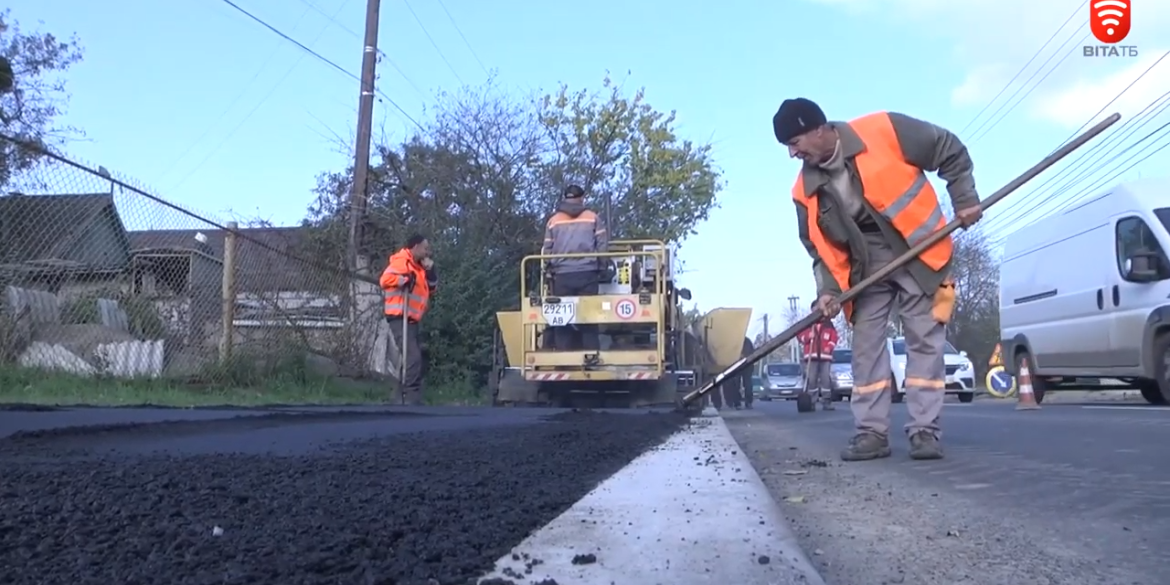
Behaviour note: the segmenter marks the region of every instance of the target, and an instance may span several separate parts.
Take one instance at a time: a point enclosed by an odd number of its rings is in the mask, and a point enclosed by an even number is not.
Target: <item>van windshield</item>
[[[801,374],[801,369],[798,364],[790,363],[786,363],[782,364],[769,364],[766,369],[767,375],[775,377],[798,376]]]
[[[839,364],[847,364],[851,363],[852,357],[852,351],[848,349],[839,349],[834,351],[832,357],[832,363]]]
[[[1165,208],[1159,208],[1154,210],[1155,215],[1166,230],[1170,233],[1170,207]]]

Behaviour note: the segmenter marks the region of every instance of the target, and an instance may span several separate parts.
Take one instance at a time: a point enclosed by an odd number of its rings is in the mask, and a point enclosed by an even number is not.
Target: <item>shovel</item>
[[[817,309],[776,336],[714,377],[710,382],[682,397],[682,407],[689,407],[733,376],[762,359],[788,342],[801,331],[809,327],[822,317],[822,311]],[[980,206],[985,211],[1058,162],[1103,132],[1121,119],[1120,113],[1114,113],[1056,150],[1032,167],[981,202]],[[839,306],[858,297],[864,290],[887,277],[960,228],[961,223],[957,218],[867,278],[842,293],[835,301]]]

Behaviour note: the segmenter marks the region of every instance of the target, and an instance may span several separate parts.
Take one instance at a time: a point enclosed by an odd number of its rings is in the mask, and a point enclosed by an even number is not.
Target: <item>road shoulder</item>
[[[628,583],[687,585],[735,583],[739,585],[824,585],[822,580],[798,545],[779,508],[720,417],[711,416],[694,419],[691,424],[605,481],[571,508],[502,557],[488,578],[538,583],[543,579],[585,585]]]

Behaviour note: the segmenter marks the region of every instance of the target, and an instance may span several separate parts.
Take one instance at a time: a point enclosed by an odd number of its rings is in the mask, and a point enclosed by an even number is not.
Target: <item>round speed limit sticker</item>
[[[628,299],[624,299],[615,304],[614,312],[619,319],[626,320],[632,319],[636,314],[637,308],[634,302]]]

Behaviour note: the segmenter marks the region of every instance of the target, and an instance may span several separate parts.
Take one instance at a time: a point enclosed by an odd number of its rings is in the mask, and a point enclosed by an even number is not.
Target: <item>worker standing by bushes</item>
[[[423,235],[409,236],[403,248],[391,256],[387,266],[380,278],[380,285],[384,292],[384,313],[391,332],[399,349],[405,360],[399,367],[398,391],[393,401],[413,405],[422,405],[422,384],[425,365],[418,330],[419,324],[428,309],[431,294],[437,286],[437,273],[434,269],[430,243]]]
[[[939,421],[945,394],[945,325],[953,311],[955,292],[950,275],[954,242],[949,236],[921,253],[914,261],[868,289],[844,307],[836,306],[835,299],[845,290],[870,276],[947,224],[947,217],[925,173],[937,171],[947,187],[957,219],[968,228],[982,217],[969,152],[956,135],[936,125],[898,113],[878,112],[847,122],[829,122],[819,105],[805,98],[785,100],[773,118],[774,137],[804,164],[792,189],[800,239],[810,255],[818,289],[817,308],[831,318],[842,308],[853,325],[853,373],[855,382],[851,402],[857,431],[840,456],[848,462],[888,457],[892,373],[885,335],[891,310],[896,305],[905,330],[907,350],[906,393],[911,421],[906,428],[910,441],[910,456],[915,459],[942,459]]]

